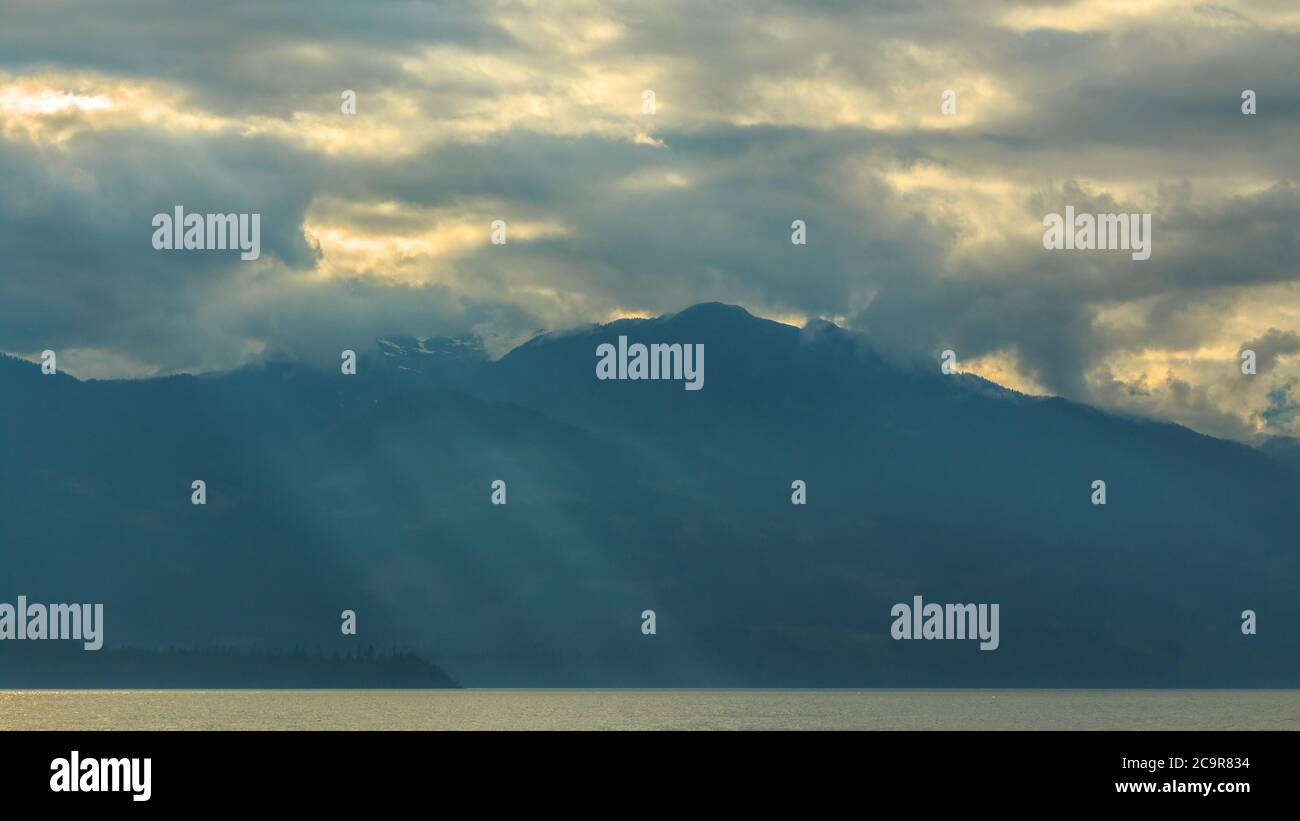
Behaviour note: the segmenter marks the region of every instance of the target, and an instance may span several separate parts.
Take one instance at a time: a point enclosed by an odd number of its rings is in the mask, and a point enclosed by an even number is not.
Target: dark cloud
[[[1061,9],[1059,2],[585,3],[562,7],[443,3],[132,3],[30,3],[7,7],[0,35],[0,84],[52,76],[59,92],[93,94],[96,81],[140,82],[165,107],[151,119],[111,122],[93,111],[46,114],[39,134],[0,120],[0,350],[82,349],[102,363],[137,362],[164,372],[228,367],[275,350],[312,359],[378,335],[496,331],[504,336],[604,319],[620,309],[667,313],[707,299],[740,303],[773,316],[843,318],[891,355],[923,362],[949,346],[965,361],[1001,355],[1051,393],[1175,419],[1224,435],[1250,436],[1250,419],[1294,425],[1278,399],[1237,389],[1230,366],[1165,373],[1152,358],[1255,341],[1262,373],[1296,350],[1297,232],[1300,221],[1300,95],[1293,81],[1300,26],[1282,5],[1246,1],[1145,17],[1135,12],[1086,30],[1010,26],[1007,13]],[[419,232],[456,213],[559,228],[497,248],[484,243],[446,253],[409,278],[328,269],[306,228],[314,220],[343,219],[358,237]],[[150,217],[179,203],[193,210],[263,214],[263,260],[249,265],[219,254],[171,254],[150,249]],[[1042,216],[1072,204],[1081,212],[1152,212],[1155,250],[1146,263],[1117,252],[1045,252],[1040,244]],[[956,87],[963,119],[948,124],[937,113],[940,90]],[[663,107],[652,119],[636,115],[641,87],[652,82]],[[337,115],[342,88],[359,91],[358,118]],[[1259,94],[1259,114],[1242,116],[1239,95],[1247,87]],[[789,244],[791,220],[807,221],[809,245]]]
[[[1269,405],[1259,413],[1270,432],[1287,431],[1292,430],[1292,424],[1300,415],[1300,405],[1292,395],[1293,384],[1289,383],[1271,390],[1268,395]]]
[[[1253,350],[1256,355],[1256,372],[1261,375],[1271,371],[1277,363],[1279,357],[1300,353],[1300,333],[1282,331],[1271,327],[1265,334],[1242,345],[1242,350]]]

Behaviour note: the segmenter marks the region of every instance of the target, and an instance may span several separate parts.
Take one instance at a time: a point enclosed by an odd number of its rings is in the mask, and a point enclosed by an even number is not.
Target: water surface
[[[0,691],[0,729],[413,729],[547,729],[873,729],[877,730],[1100,729],[1300,729],[1300,690],[508,690],[129,691]]]

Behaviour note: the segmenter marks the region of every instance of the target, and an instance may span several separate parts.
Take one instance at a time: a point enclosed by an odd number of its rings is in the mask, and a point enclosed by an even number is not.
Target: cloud
[[[1300,333],[1280,331],[1276,328],[1269,328],[1267,332],[1258,338],[1248,341],[1242,345],[1242,350],[1253,350],[1256,355],[1256,363],[1257,373],[1262,374],[1272,370],[1275,366],[1279,358],[1300,353]]]
[[[1295,423],[1300,417],[1300,405],[1292,395],[1292,382],[1269,391],[1268,397],[1269,401],[1268,406],[1258,413],[1265,425],[1270,431],[1286,433],[1294,430]]]
[[[1196,6],[1164,2],[939,0],[868,3],[403,2],[364,7],[338,2],[221,5],[134,0],[126,4],[38,3],[7,10],[0,46],[0,349],[30,354],[54,346],[70,371],[119,376],[219,369],[280,352],[325,362],[377,335],[491,332],[505,337],[721,299],[776,318],[838,317],[891,355],[931,367],[939,350],[954,348],[962,366],[1016,387],[1182,422],[1210,433],[1246,439],[1298,425],[1275,392],[1299,378],[1300,97],[1293,82],[1300,21],[1291,3],[1255,0]],[[219,253],[160,253],[149,247],[150,216],[180,203],[189,210],[262,213],[263,259],[247,263]],[[1121,252],[1048,252],[1041,247],[1042,216],[1065,209],[1153,214],[1153,258],[1137,263]],[[1243,338],[1258,346],[1260,373],[1250,382],[1236,368]],[[488,242],[493,219],[509,223],[507,246]],[[807,222],[808,245],[790,245],[791,220]],[[1257,92],[1258,114],[1241,115],[1240,92]],[[357,91],[357,115],[340,112],[342,90]],[[940,111],[943,91],[956,91],[956,115]],[[656,92],[655,114],[640,109],[645,89]]]

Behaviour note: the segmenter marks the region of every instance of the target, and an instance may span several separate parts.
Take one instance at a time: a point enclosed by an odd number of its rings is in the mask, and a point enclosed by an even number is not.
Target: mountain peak
[[[389,358],[416,357],[436,357],[472,361],[480,361],[486,358],[483,340],[476,336],[463,335],[448,337],[432,337],[421,339],[404,336],[392,336],[377,338],[376,342],[382,355]]]
[[[693,318],[697,317],[710,319],[727,318],[743,318],[756,319],[751,313],[741,306],[718,302],[697,303],[673,314],[660,317],[664,319],[681,318]]]

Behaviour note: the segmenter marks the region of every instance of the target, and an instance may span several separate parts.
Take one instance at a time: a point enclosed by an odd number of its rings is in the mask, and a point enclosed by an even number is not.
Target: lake
[[[980,730],[1096,730],[1163,729],[1186,730],[1300,729],[1300,690],[536,690],[472,689],[468,690],[150,691],[0,691],[0,729],[56,730],[117,729],[569,730],[738,729]]]

